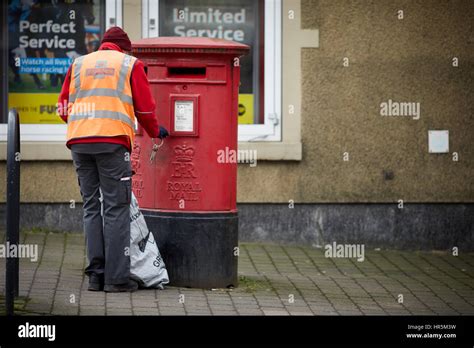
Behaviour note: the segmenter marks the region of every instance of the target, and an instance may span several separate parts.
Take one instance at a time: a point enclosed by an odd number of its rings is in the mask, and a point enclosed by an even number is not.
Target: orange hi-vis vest
[[[72,66],[69,95],[67,141],[74,139],[92,137],[102,137],[127,136],[133,146],[135,119],[130,78],[136,58],[114,50],[101,50],[76,58]]]

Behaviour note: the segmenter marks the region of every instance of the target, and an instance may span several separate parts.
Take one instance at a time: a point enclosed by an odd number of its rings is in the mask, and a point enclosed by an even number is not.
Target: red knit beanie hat
[[[108,29],[104,34],[102,41],[102,43],[106,42],[110,42],[115,44],[119,46],[122,50],[127,51],[131,51],[131,42],[127,34],[122,28],[116,26]]]

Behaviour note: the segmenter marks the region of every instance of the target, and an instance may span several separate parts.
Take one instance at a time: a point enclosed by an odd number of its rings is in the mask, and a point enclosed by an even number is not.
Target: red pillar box
[[[236,186],[237,164],[226,156],[219,156],[237,151],[238,109],[238,93],[240,78],[239,57],[248,53],[250,47],[235,42],[217,39],[199,38],[160,37],[133,42],[132,54],[145,63],[148,78],[155,99],[158,118],[161,124],[169,130],[170,135],[157,151],[154,159],[150,160],[153,142],[139,126],[136,136],[132,158],[135,175],[133,179],[133,189],[150,229],[154,234],[170,275],[170,285],[206,288],[237,286],[237,254],[235,249],[238,245],[238,221],[236,205]]]

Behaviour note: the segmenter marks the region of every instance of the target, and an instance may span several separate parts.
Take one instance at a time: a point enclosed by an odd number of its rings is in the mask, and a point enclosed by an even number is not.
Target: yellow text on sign
[[[62,124],[63,122],[56,112],[56,106],[58,99],[58,93],[9,93],[8,98],[8,104],[9,108],[16,108],[20,116],[20,123],[37,124]]]
[[[239,103],[238,112],[238,123],[241,124],[254,124],[254,95],[252,94],[239,94],[238,103]]]

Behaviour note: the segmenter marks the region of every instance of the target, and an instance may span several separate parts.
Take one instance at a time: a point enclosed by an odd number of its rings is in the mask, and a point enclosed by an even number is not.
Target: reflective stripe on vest
[[[100,110],[102,111],[95,111],[88,113],[83,113],[73,114],[68,116],[68,121],[75,121],[85,119],[112,119],[120,121],[126,123],[133,128],[134,124],[128,115],[118,112],[110,111],[106,111]]]
[[[115,51],[98,51],[75,59],[72,69],[69,100],[71,113],[68,117],[68,129],[67,140],[98,136],[113,136],[126,135],[133,143],[135,120],[131,91],[130,76],[137,58]]]
[[[70,102],[74,102],[77,99],[89,97],[94,96],[104,96],[115,97],[119,98],[122,102],[134,105],[133,104],[133,97],[129,96],[122,93],[119,93],[117,89],[101,88],[94,88],[96,89],[84,90],[80,90],[77,93],[70,95]]]
[[[82,64],[82,62],[84,58],[84,56],[83,56],[76,58],[74,61],[73,77],[74,81],[74,87],[76,91],[80,91],[80,81],[81,83],[80,75]],[[75,95],[70,95],[69,98],[69,102],[73,103],[75,100]]]
[[[123,101],[128,103],[133,104],[133,100],[130,96],[123,94],[123,89],[124,91],[126,77],[128,73],[129,66],[133,57],[126,55],[123,59],[119,74],[119,80],[116,89],[97,88],[90,90],[81,90],[80,85],[80,72],[82,64],[82,60],[83,56],[76,59],[78,61],[76,65],[76,70],[74,74],[75,84],[75,92],[69,96],[69,101],[74,102],[77,98],[81,98],[91,96],[116,96]]]

